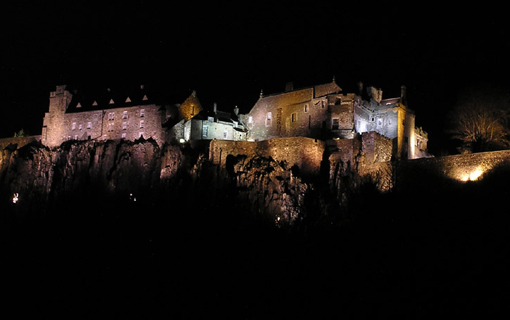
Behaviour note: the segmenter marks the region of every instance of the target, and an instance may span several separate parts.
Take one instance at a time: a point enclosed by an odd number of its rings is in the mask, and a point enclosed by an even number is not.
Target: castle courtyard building
[[[132,141],[142,138],[147,139],[152,138],[161,146],[168,140],[168,131],[165,127],[166,124],[182,119],[190,118],[202,110],[199,102],[194,92],[182,105],[166,105],[152,101],[143,86],[127,95],[123,94],[117,94],[109,89],[95,97],[86,96],[69,91],[65,85],[58,85],[56,91],[50,92],[49,109],[44,118],[41,139],[42,143],[51,147],[55,147],[68,140],[112,140],[123,139]]]
[[[299,136],[325,140],[352,139],[358,134],[373,131],[393,141],[393,157],[400,159],[411,159],[429,156],[427,150],[428,134],[420,128],[415,128],[415,113],[407,107],[405,87],[401,86],[401,97],[382,99],[382,90],[372,87],[368,87],[365,95],[361,87],[360,94],[349,93],[343,94],[341,89],[334,80],[330,83],[295,90],[291,84],[287,84],[285,92],[263,96],[262,94],[249,113],[244,116],[243,120],[248,129],[247,140],[252,141],[258,141],[281,137],[295,137]]]

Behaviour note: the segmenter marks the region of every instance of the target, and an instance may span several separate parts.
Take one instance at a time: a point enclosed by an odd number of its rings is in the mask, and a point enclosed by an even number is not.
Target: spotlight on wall
[[[478,167],[473,171],[462,176],[462,181],[475,181],[479,179],[477,178],[480,178],[484,172],[481,168]]]

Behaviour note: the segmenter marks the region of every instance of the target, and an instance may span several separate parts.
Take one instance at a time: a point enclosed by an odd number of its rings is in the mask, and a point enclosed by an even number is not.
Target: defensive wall
[[[324,141],[303,137],[291,137],[287,138],[278,138],[256,142],[246,141],[236,141],[212,140],[209,147],[209,160],[215,164],[224,165],[228,155],[236,156],[241,155],[255,155],[268,158],[270,157],[274,160],[279,162],[286,161],[289,168],[295,165],[299,168],[302,174],[311,176],[318,175],[326,146]]]
[[[286,161],[289,167],[297,165],[302,173],[310,176],[318,175],[324,158],[324,153],[329,150],[329,161],[331,168],[330,175],[343,174],[350,170],[357,170],[361,175],[377,173],[377,179],[381,179],[380,184],[386,186],[380,190],[387,190],[391,189],[390,185],[396,186],[400,190],[426,188],[442,188],[446,182],[460,183],[482,179],[487,174],[498,168],[506,167],[510,168],[510,150],[455,155],[431,158],[425,158],[392,162],[390,150],[392,141],[379,135],[367,133],[363,135],[361,141],[354,139],[324,141],[301,137],[285,138],[278,138],[257,142],[212,140],[209,147],[209,158],[214,164],[224,165],[228,155],[257,155],[265,157],[270,157],[277,161]],[[337,163],[342,163],[341,169]],[[330,181],[336,180],[330,177]],[[360,147],[363,152],[359,153]]]
[[[432,158],[426,158],[403,161],[399,163],[397,170],[397,185],[399,190],[404,190],[409,186],[415,186],[422,183],[422,188],[441,188],[446,182],[463,182],[480,180],[497,169],[506,168],[510,168],[510,150],[504,150],[502,151],[497,151],[455,155]]]
[[[41,139],[41,135],[36,135],[32,136],[18,137],[0,138],[0,150],[3,150],[10,145],[16,145],[16,148],[20,148],[34,141],[40,141]]]

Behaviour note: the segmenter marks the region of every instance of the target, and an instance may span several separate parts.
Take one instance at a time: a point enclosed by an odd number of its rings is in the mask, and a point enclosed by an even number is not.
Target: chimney
[[[406,87],[407,86],[403,85],[401,87],[401,93],[400,102],[405,105],[407,105],[407,100]]]
[[[294,90],[293,87],[293,82],[287,82],[285,86],[285,92],[289,92]]]
[[[216,101],[213,105],[213,111],[216,115],[217,111],[217,105]]]

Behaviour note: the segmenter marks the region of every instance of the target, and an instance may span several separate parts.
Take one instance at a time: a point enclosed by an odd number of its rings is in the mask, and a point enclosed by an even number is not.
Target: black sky
[[[354,92],[357,81],[383,88],[385,97],[398,96],[402,84],[407,86],[410,107],[416,111],[418,124],[431,134],[430,148],[434,149],[434,138],[441,138],[445,115],[463,88],[479,84],[506,87],[509,69],[509,33],[501,7],[469,7],[444,9],[419,7],[415,4],[403,6],[340,3],[324,4],[319,2],[237,3],[233,5],[190,3],[185,4],[117,1],[93,5],[89,3],[16,3],[5,9],[5,18],[1,23],[0,95],[1,109],[0,136],[5,137],[22,128],[33,134],[40,134],[43,115],[47,111],[49,91],[59,84],[111,87],[141,83],[179,92],[195,89],[206,107],[216,101],[220,109],[228,110],[237,105],[245,112],[250,109],[262,89],[267,93],[282,91],[286,82],[291,81],[298,87],[327,82],[335,76],[338,84],[347,92]]]

